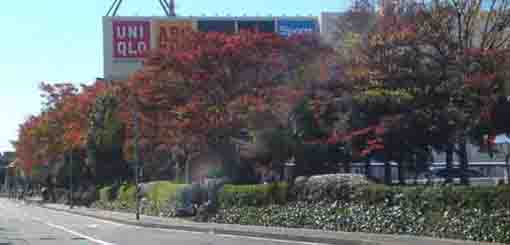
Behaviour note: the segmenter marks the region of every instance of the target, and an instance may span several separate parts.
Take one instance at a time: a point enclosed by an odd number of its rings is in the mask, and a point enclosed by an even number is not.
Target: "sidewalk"
[[[293,241],[299,241],[315,243],[346,245],[434,245],[458,245],[463,244],[468,245],[497,244],[495,243],[483,243],[421,237],[410,236],[406,235],[385,235],[379,234],[357,233],[338,232],[304,229],[269,227],[206,223],[200,223],[174,218],[162,218],[142,215],[139,222],[135,219],[135,215],[130,213],[115,212],[81,207],[76,207],[72,209],[65,205],[57,204],[42,204],[37,200],[32,200],[31,203],[36,203],[45,208],[57,211],[61,211],[125,224],[150,228],[157,228],[179,230],[198,232],[255,237],[260,237]]]

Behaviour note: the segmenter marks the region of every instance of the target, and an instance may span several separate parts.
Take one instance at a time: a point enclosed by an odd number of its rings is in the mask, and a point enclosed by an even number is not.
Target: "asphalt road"
[[[163,244],[168,245],[172,244],[181,245],[207,245],[211,244],[226,245],[236,244],[249,245],[259,245],[263,244],[278,245],[301,244],[312,245],[312,243],[255,238],[203,233],[137,227],[61,212],[50,210],[32,205],[27,205],[22,202],[0,198],[0,245],[87,245],[91,244],[110,245],[142,245]]]

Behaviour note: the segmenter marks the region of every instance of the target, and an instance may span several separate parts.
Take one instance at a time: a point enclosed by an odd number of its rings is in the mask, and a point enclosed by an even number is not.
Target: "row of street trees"
[[[45,109],[38,115],[32,116],[20,126],[19,137],[15,145],[17,154],[27,171],[40,164],[52,164],[72,157],[81,163],[78,171],[88,184],[101,184],[112,180],[111,176],[129,177],[129,165],[134,155],[135,128],[131,112],[136,110],[140,119],[140,154],[143,162],[177,162],[177,176],[189,170],[189,160],[212,145],[228,145],[241,128],[256,130],[268,124],[258,123],[262,119],[272,121],[280,131],[271,135],[270,148],[273,160],[296,156],[304,174],[312,174],[311,169],[329,167],[308,162],[342,162],[348,172],[350,162],[376,157],[386,163],[385,183],[391,183],[390,161],[398,162],[401,170],[405,163],[411,163],[416,171],[424,168],[432,151],[446,152],[447,168],[453,168],[453,155],[459,156],[461,169],[466,169],[468,162],[466,148],[468,141],[486,145],[495,134],[508,132],[509,113],[505,113],[504,89],[507,84],[509,59],[508,50],[510,17],[509,0],[442,0],[420,1],[403,0],[380,7],[369,0],[356,0],[340,19],[337,50],[326,48],[313,36],[296,36],[286,39],[273,34],[243,32],[235,35],[216,33],[189,33],[185,47],[179,51],[160,50],[149,53],[143,68],[126,81],[98,81],[78,89],[71,84],[42,84]],[[326,81],[318,81],[317,64],[332,61],[337,69]],[[462,183],[468,184],[468,176],[463,176]]]
[[[196,32],[187,36],[189,47],[178,51],[159,50],[148,54],[144,68],[125,81],[99,81],[77,88],[71,84],[41,84],[45,106],[40,114],[32,116],[20,126],[19,138],[15,144],[17,154],[26,171],[30,172],[36,165],[54,166],[73,158],[77,167],[68,171],[82,179],[80,183],[86,185],[101,184],[124,179],[130,175],[128,163],[133,161],[135,153],[135,132],[139,133],[139,154],[144,164],[163,160],[160,166],[174,161],[177,165],[177,178],[189,169],[189,161],[199,153],[207,150],[212,145],[230,144],[231,137],[237,135],[240,129],[257,127],[252,123],[263,114],[280,125],[286,125],[290,104],[294,104],[303,96],[302,86],[289,84],[286,78],[298,73],[303,66],[322,52],[318,40],[313,37],[299,36],[288,39],[272,34],[243,32],[235,35]],[[132,111],[137,113],[139,120],[139,129],[135,128]],[[48,176],[47,185],[56,185],[54,177]]]
[[[508,132],[508,120],[509,114],[496,113],[509,105],[501,99],[507,95],[508,77],[510,28],[510,0],[443,0],[421,1],[403,0],[384,5],[378,10],[373,3],[367,0],[356,1],[352,9],[345,14],[340,28],[344,46],[350,52],[341,52],[346,75],[344,82],[350,83],[361,124],[352,124],[350,129],[361,128],[365,146],[360,153],[364,155],[375,154],[386,163],[386,184],[391,181],[389,162],[393,161],[401,165],[433,150],[446,153],[447,168],[453,168],[453,155],[457,154],[460,160],[460,168],[466,171],[468,164],[466,145],[469,141],[478,144],[491,143],[490,138],[496,134]],[[335,134],[338,140],[352,140],[348,131]],[[461,175],[461,183],[468,184],[467,175]]]

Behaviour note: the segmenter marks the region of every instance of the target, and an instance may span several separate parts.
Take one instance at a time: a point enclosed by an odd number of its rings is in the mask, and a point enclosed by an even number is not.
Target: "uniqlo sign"
[[[150,50],[150,21],[112,21],[113,31],[113,58],[139,58],[143,57],[148,50]]]

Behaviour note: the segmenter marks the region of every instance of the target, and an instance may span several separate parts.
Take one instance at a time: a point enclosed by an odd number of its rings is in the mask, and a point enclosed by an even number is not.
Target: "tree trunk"
[[[369,159],[367,159],[365,163],[365,174],[369,180],[370,179],[372,178],[371,168],[371,164]]]
[[[342,164],[343,166],[345,174],[346,173],[351,173],[352,171],[351,167],[351,163],[350,161],[346,161]]]
[[[505,158],[506,170],[506,184],[510,184],[510,152],[508,153],[507,154]]]
[[[458,153],[460,162],[460,168],[461,172],[460,177],[460,181],[462,185],[469,185],[469,176],[467,176],[467,171],[469,167],[469,161],[467,153],[467,146],[466,139],[467,138],[463,137],[460,142],[459,145],[459,149]]]
[[[448,144],[447,147],[445,154],[446,154],[446,165],[447,173],[450,173],[453,167],[453,152],[454,154],[453,144]],[[445,183],[452,183],[453,181],[452,176],[449,174],[446,175]]]
[[[384,165],[384,183],[387,185],[391,185],[392,183],[392,168],[390,162],[385,162]]]
[[[51,203],[55,203],[57,198],[56,199],[55,186],[55,181],[53,175],[50,174],[48,177],[47,182],[47,190],[50,200]]]
[[[190,164],[189,157],[187,157],[185,161],[185,176],[184,181],[186,184],[190,184],[191,183],[190,170]]]
[[[403,164],[404,163],[400,162],[398,164],[398,174],[399,184],[404,185],[406,184],[405,180],[405,176]]]
[[[177,161],[175,164],[175,181],[180,183],[180,182],[184,180],[183,176],[182,175],[181,167]]]
[[[418,184],[419,170],[419,158],[421,161],[421,159],[418,154],[419,153],[414,153],[413,156],[413,160],[412,158],[414,171],[413,181],[414,185],[416,185]]]

